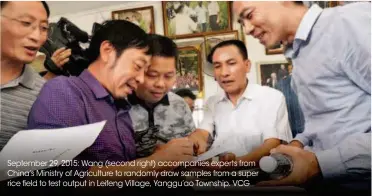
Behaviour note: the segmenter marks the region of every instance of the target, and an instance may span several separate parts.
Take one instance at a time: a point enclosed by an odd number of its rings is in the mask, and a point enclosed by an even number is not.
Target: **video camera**
[[[90,43],[90,38],[88,34],[80,29],[66,18],[62,17],[57,23],[50,23],[50,30],[48,35],[48,39],[45,44],[41,47],[40,52],[46,53],[46,59],[44,63],[45,68],[53,73],[57,75],[74,76],[78,76],[89,65],[89,61],[87,57],[86,50],[79,43]],[[55,64],[51,59],[54,52],[58,49],[63,47],[71,49],[71,55],[68,62],[64,65],[62,69],[58,68]],[[95,22],[94,26],[93,31],[97,31],[99,24]]]

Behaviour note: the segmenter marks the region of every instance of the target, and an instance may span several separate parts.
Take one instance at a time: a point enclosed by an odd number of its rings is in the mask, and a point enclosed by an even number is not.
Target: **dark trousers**
[[[207,23],[203,23],[199,24],[200,26],[201,33],[202,32],[206,32],[207,28]]]
[[[217,22],[217,15],[213,15],[209,16],[209,18],[210,26],[212,30],[212,31],[216,31],[221,29],[220,28]]]

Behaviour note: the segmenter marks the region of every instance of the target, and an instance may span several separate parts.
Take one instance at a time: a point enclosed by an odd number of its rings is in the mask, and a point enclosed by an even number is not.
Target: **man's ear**
[[[100,57],[105,64],[108,63],[110,55],[112,55],[112,52],[114,49],[112,45],[109,41],[103,41],[100,46]]]
[[[249,59],[246,59],[244,63],[246,67],[246,73],[249,73],[251,68],[251,63]]]

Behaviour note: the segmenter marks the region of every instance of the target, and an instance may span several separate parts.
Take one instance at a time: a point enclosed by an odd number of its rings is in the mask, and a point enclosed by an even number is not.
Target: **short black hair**
[[[219,43],[211,49],[211,51],[208,56],[207,59],[209,63],[213,63],[212,58],[214,53],[216,49],[223,47],[232,45],[237,47],[242,56],[244,60],[248,59],[248,55],[247,50],[245,45],[242,41],[238,40],[227,40]]]
[[[186,97],[188,97],[192,99],[193,100],[197,99],[196,98],[195,94],[190,90],[185,88],[181,89],[180,89],[175,92],[176,94],[183,98]]]
[[[155,34],[150,34],[149,36],[149,40],[152,48],[153,56],[166,57],[171,57],[175,58],[175,62],[177,63],[178,57],[178,51],[177,46],[172,39],[169,38],[161,35]]]
[[[87,55],[90,63],[94,62],[98,58],[100,54],[100,48],[103,41],[108,41],[112,44],[116,51],[118,58],[125,49],[132,48],[136,48],[141,49],[148,48],[146,55],[152,55],[152,49],[149,42],[148,38],[148,34],[138,26],[128,21],[124,20],[109,20],[102,23],[102,24],[93,35],[91,41],[87,50]]]
[[[50,15],[50,10],[48,4],[47,5],[46,1],[41,1],[41,2],[47,13],[47,17],[51,16]],[[1,9],[2,9],[9,3],[13,1],[1,1]]]

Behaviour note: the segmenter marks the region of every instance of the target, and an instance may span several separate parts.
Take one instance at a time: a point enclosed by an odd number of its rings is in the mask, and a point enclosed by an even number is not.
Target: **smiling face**
[[[245,90],[246,84],[246,79],[247,81],[246,75],[250,70],[250,63],[248,59],[244,60],[242,55],[237,47],[233,45],[229,45],[216,49],[213,55],[212,60],[214,68],[214,74],[217,81],[222,89],[228,94],[238,94]]]
[[[268,48],[273,46],[281,41],[285,41],[288,39],[286,29],[286,16],[289,10],[284,7],[283,2],[253,2],[245,1],[247,2],[238,1],[233,3],[233,11],[240,16],[239,22],[243,25],[245,33],[248,35],[251,35],[257,39],[259,39],[260,43],[264,45]]]
[[[146,54],[147,48],[142,49],[132,48],[125,49],[118,58],[116,51],[108,41],[104,41],[101,45],[100,52],[100,58],[103,59],[104,65],[100,70],[100,74],[104,76],[101,82],[104,86],[110,93],[115,99],[121,99],[125,98],[130,94],[136,90],[139,84],[143,83],[144,79],[144,71],[148,68],[151,56]]]
[[[35,59],[37,52],[47,39],[48,18],[46,10],[41,2],[17,2],[13,1],[7,3],[1,10],[1,58],[5,58],[22,64],[31,62]]]
[[[144,83],[140,85],[135,94],[141,99],[149,103],[153,104],[159,102],[172,88],[176,81],[176,62],[175,57],[168,57],[154,56],[151,61],[151,65],[150,66],[145,74],[145,78]]]

